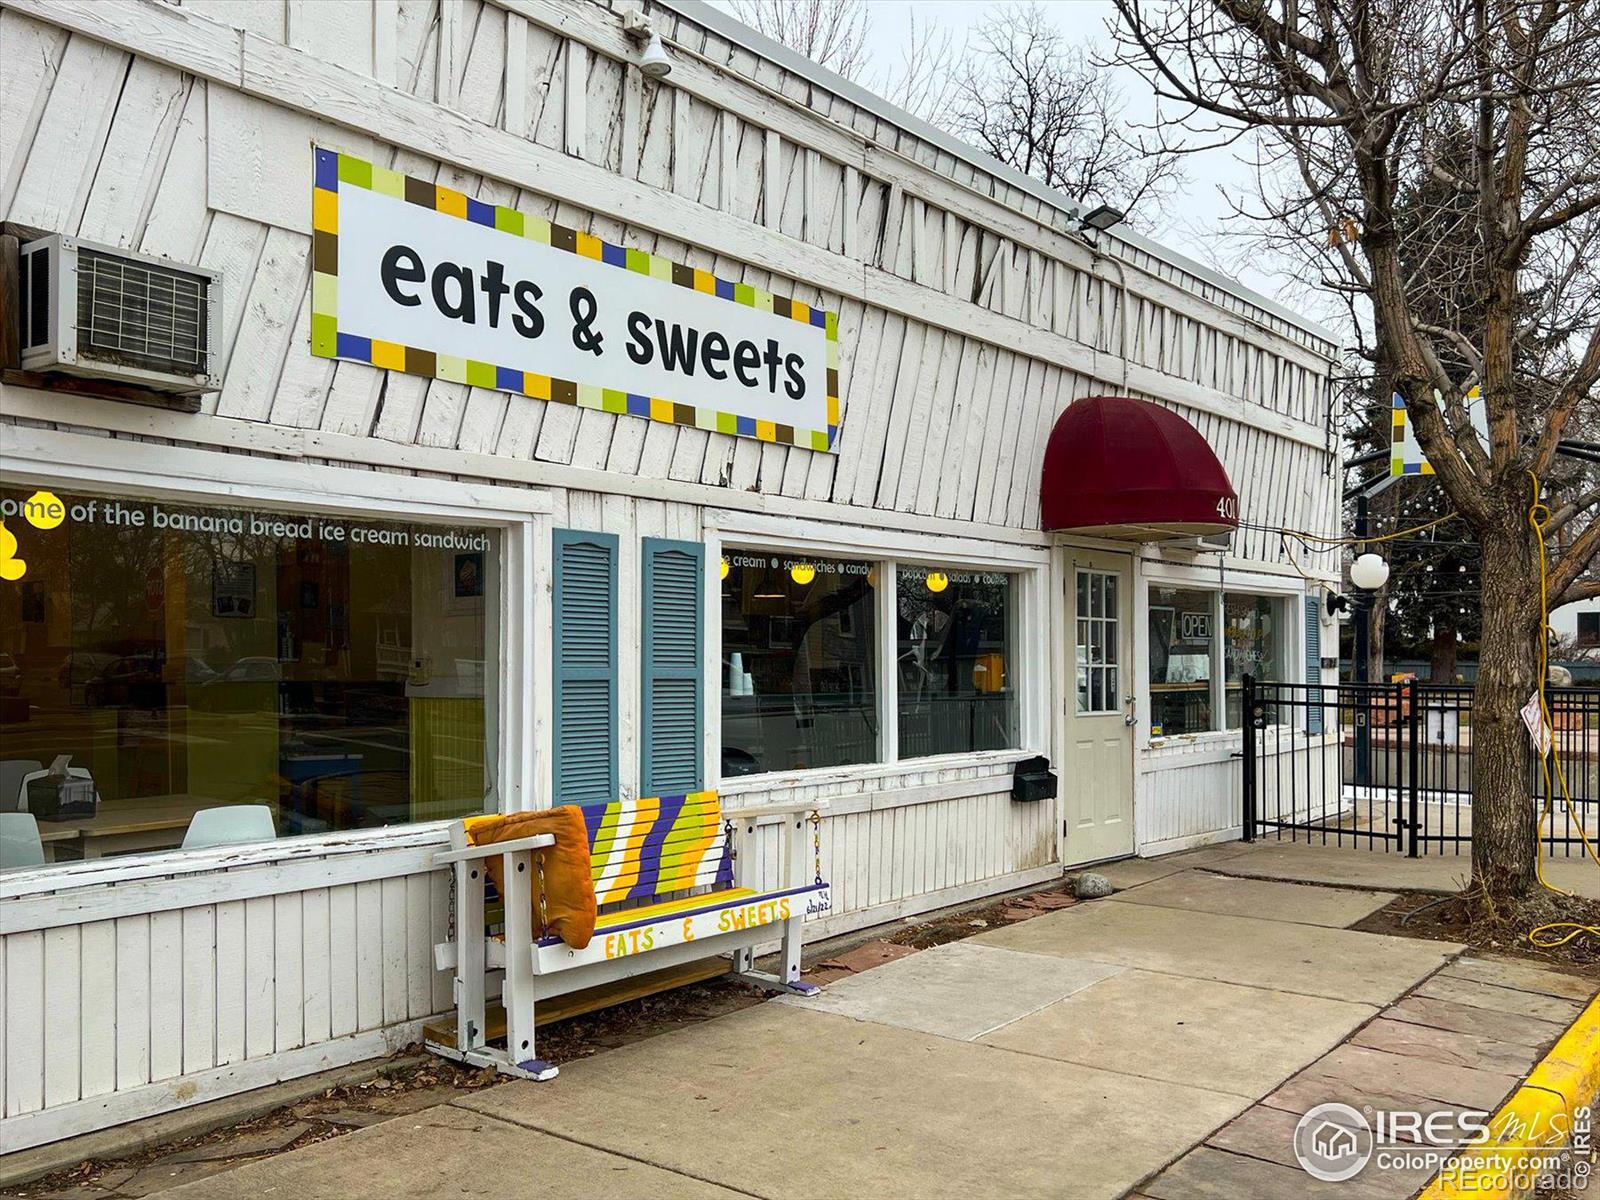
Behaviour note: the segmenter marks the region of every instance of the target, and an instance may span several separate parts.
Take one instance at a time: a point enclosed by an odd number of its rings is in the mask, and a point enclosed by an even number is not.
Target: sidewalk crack
[[[720,1188],[734,1194],[750,1197],[754,1200],[777,1200],[775,1197],[752,1191],[724,1181],[675,1167],[641,1156],[580,1138],[507,1115],[491,1113],[461,1105],[453,1099],[445,1103],[460,1111],[499,1122],[517,1128],[535,1132],[602,1153],[634,1162]]]

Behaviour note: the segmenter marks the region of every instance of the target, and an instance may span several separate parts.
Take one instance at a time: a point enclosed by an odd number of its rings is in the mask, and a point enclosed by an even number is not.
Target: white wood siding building
[[[618,11],[581,0],[0,0],[0,216],[14,228],[63,234],[223,272],[215,349],[224,383],[193,412],[53,389],[11,374],[0,388],[0,485],[383,520],[457,521],[494,530],[487,623],[495,683],[483,696],[492,805],[541,807],[553,792],[551,531],[571,528],[617,535],[616,781],[625,796],[640,788],[639,546],[645,537],[703,544],[708,564],[704,783],[729,801],[828,797],[821,856],[835,905],[819,936],[1041,881],[1105,853],[1156,853],[1239,835],[1237,731],[1227,729],[1222,639],[1210,629],[1209,729],[1155,735],[1148,715],[1152,588],[1174,588],[1220,595],[1246,591],[1272,607],[1274,670],[1307,679],[1303,602],[1337,577],[1271,529],[1333,532],[1339,492],[1328,409],[1333,342],[1313,325],[1143,238],[1115,230],[1086,242],[1071,203],[688,0],[647,4],[674,62],[665,81],[645,77]],[[443,822],[322,833],[230,850],[162,850],[0,875],[0,1143],[13,1150],[370,1056],[415,1039],[422,1020],[451,1008],[450,981],[430,960],[447,922],[447,875],[428,868]],[[833,449],[819,451],[311,354],[314,145],[837,314],[841,413]],[[1011,745],[915,758],[898,747],[893,687],[878,687],[874,762],[722,776],[725,673],[716,562],[741,549],[871,560],[880,579],[901,562],[1005,574],[1010,583],[1008,674],[1016,675]],[[1100,393],[1148,399],[1178,412],[1209,441],[1239,492],[1241,526],[1223,555],[1041,533],[1039,483],[1045,439],[1071,401]],[[1083,563],[1122,580],[1115,636],[1130,727],[1123,788],[1094,788],[1074,769],[1072,588]],[[1014,764],[1039,753],[1062,774],[1061,799],[1023,804],[1009,798]],[[878,587],[871,663],[881,681],[897,674],[895,588]],[[1132,810],[1100,811],[1105,795],[1124,795]]]

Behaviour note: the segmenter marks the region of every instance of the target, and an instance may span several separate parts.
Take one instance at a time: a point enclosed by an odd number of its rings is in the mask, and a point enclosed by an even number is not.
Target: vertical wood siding
[[[1237,737],[1202,737],[1189,742],[1180,738],[1146,752],[1140,759],[1140,789],[1136,824],[1140,854],[1160,854],[1204,841],[1238,837],[1241,825],[1242,763],[1235,756],[1241,743]],[[1308,792],[1305,780],[1339,779],[1337,734],[1308,735],[1297,731],[1272,740],[1257,780],[1260,811],[1277,811],[1279,792],[1300,802],[1295,815],[1303,815],[1338,799]]]
[[[309,55],[356,82],[375,74],[430,102],[444,80],[450,109],[498,136],[509,120],[534,144],[687,199],[714,222],[751,222],[819,255],[794,255],[795,279],[711,253],[688,241],[384,145],[7,9],[0,17],[8,46],[4,115],[15,130],[0,177],[8,218],[224,269],[223,359],[247,362],[206,405],[222,416],[872,508],[1021,528],[1037,527],[1036,480],[1049,427],[1064,406],[1080,396],[1113,389],[1174,405],[1218,448],[1234,479],[1272,481],[1243,491],[1246,520],[1325,528],[1334,510],[1324,442],[1328,349],[1280,319],[1118,243],[1130,293],[1038,213],[1039,205],[994,179],[955,188],[925,166],[937,156],[842,101],[797,84],[795,94],[841,124],[825,124],[770,94],[789,85],[683,68],[684,87],[645,79],[617,56],[626,48],[605,12],[584,4],[523,4],[516,14],[477,0],[444,5],[351,3],[332,25],[280,0],[236,0],[184,7]],[[315,137],[348,145],[387,166],[840,311],[844,417],[836,455],[774,445],[313,358],[304,350],[309,322],[309,240],[281,193],[305,166],[277,161],[273,151]],[[913,290],[887,308],[812,286],[806,263],[840,262],[851,240],[867,265]],[[692,52],[746,71],[748,55],[692,24],[662,13],[669,37]],[[1245,534],[1249,557],[1287,561],[1276,537]],[[236,186],[236,172],[266,171],[262,186]],[[951,166],[958,185],[974,168]]]
[[[6,1119],[73,1105],[90,1121],[99,1106],[83,1103],[115,1093],[146,1092],[132,1116],[161,1111],[200,1096],[195,1080],[229,1065],[247,1064],[337,1038],[426,1018],[451,1007],[450,975],[432,970],[432,945],[442,939],[448,908],[448,873],[428,872],[233,901],[167,908],[108,919],[12,933],[0,940],[0,1058]],[[39,1139],[23,1134],[15,1142],[8,1130],[8,1149]]]
[[[644,78],[612,12],[582,0],[344,0],[198,0],[133,7],[0,0],[0,217],[225,271],[218,351],[229,369],[204,413],[256,434],[230,444],[276,454],[286,432],[310,431],[608,473],[629,495],[554,488],[553,525],[620,535],[618,629],[639,628],[639,538],[704,539],[704,507],[741,493],[828,504],[831,517],[901,513],[909,531],[939,520],[970,523],[974,537],[1039,528],[1037,478],[1052,423],[1076,397],[1114,391],[1171,405],[1201,430],[1240,487],[1245,521],[1329,531],[1338,511],[1326,431],[1330,345],[1281,317],[1136,247],[1105,239],[1119,266],[1097,263],[1041,200],[669,11],[655,14],[679,61],[670,81]],[[843,420],[836,453],[820,454],[310,356],[309,145],[314,140],[372,158],[376,163],[839,313]],[[431,970],[431,945],[445,936],[445,876],[400,872],[385,878],[170,908],[8,935],[0,946],[0,1089],[8,1136],[33,1143],[369,1055],[450,1002],[450,979]],[[831,933],[1043,877],[1056,862],[1060,807],[1009,801],[1009,766],[908,766],[875,777],[764,791],[773,798],[830,799],[821,851],[835,906],[818,931]],[[1140,840],[1155,846],[1233,824],[1237,763],[1168,748],[1140,790]],[[619,638],[617,748],[621,788],[638,788],[638,641]],[[1269,564],[1292,561],[1280,539],[1253,528],[1239,532],[1235,553]],[[143,411],[118,437],[178,440],[185,428]],[[761,878],[776,881],[776,829],[757,841]],[[688,485],[696,503],[646,497],[652,484]]]

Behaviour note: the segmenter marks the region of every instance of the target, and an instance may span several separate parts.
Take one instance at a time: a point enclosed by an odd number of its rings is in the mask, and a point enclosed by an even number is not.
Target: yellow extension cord
[[[1548,703],[1549,600],[1545,528],[1552,514],[1539,498],[1540,485],[1537,475],[1529,471],[1533,487],[1533,500],[1527,518],[1535,533],[1539,550],[1541,597],[1541,625],[1538,693],[1541,715],[1546,729],[1553,730]],[[1564,945],[1585,934],[1600,940],[1600,927],[1576,922],[1552,922],[1529,930],[1529,943],[1541,948],[1552,949]],[[1294,530],[1280,530],[1310,543],[1316,543],[1328,548],[1371,542],[1385,542],[1408,536],[1436,526],[1458,515],[1453,511],[1426,523],[1385,535],[1362,538],[1332,538]],[[1590,858],[1600,867],[1600,854],[1590,839],[1574,806],[1560,760],[1554,760],[1555,779],[1560,785],[1563,802]],[[1545,819],[1554,813],[1551,768],[1553,756],[1541,755],[1546,800],[1538,821],[1541,830]],[[1535,861],[1538,880],[1549,891],[1568,896],[1574,894],[1551,884],[1543,877],[1543,854],[1538,852],[1536,831]],[[1548,940],[1541,940],[1539,935],[1560,930],[1567,932]]]
[[[1545,528],[1551,516],[1549,509],[1540,499],[1540,485],[1537,475],[1530,470],[1529,474],[1533,487],[1533,501],[1528,512],[1529,523],[1535,532],[1539,554],[1541,607],[1540,657],[1538,683],[1538,696],[1542,722],[1553,738],[1554,731],[1548,703],[1549,601]],[[1536,833],[1535,858],[1537,876],[1541,885],[1549,891],[1568,896],[1574,894],[1551,884],[1545,879],[1542,866],[1543,856],[1538,847],[1538,836],[1546,818],[1553,814],[1552,763],[1566,809],[1590,858],[1600,867],[1600,854],[1591,842],[1575,809],[1561,762],[1553,755],[1540,755],[1546,797]],[[1529,930],[1528,939],[1532,945],[1547,949],[1560,947],[1585,934],[1600,940],[1600,926],[1571,922],[1552,922]],[[1565,930],[1562,934],[1541,940],[1541,935]]]

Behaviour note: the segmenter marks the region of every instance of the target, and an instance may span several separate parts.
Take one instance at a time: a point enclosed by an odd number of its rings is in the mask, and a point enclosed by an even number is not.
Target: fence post
[[[1406,849],[1409,857],[1418,857],[1420,765],[1419,712],[1419,691],[1416,682],[1412,681],[1405,687],[1409,698],[1409,710],[1406,735],[1408,740]]]
[[[1255,709],[1257,701],[1255,676],[1245,672],[1242,677],[1242,794],[1243,808],[1242,831],[1243,840],[1248,843],[1255,841],[1257,816],[1256,777],[1256,730]]]

